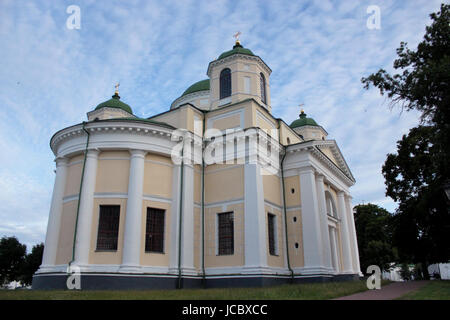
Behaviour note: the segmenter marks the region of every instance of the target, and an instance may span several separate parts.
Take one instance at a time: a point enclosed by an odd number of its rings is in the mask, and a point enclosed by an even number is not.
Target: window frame
[[[231,69],[229,68],[225,68],[220,72],[219,81],[219,99],[221,100],[231,96],[232,94],[232,84]]]
[[[101,204],[99,207],[98,221],[97,232],[96,247],[95,252],[118,252],[119,241],[120,221],[120,211],[121,205]],[[105,217],[106,212],[101,210],[107,208],[117,208],[119,212],[112,212],[117,214],[117,221],[115,221],[117,230],[106,230],[101,230],[101,228],[106,222],[101,218]],[[108,248],[108,245],[102,244],[102,241],[112,241],[108,238],[112,238],[113,243],[112,248]],[[115,233],[115,236],[111,237],[106,237],[101,234],[106,232]]]
[[[261,71],[260,76],[260,85],[261,101],[265,104],[267,104],[267,98],[266,79],[263,73]]]
[[[235,250],[234,249],[235,244],[234,237],[235,239],[234,230],[234,221],[235,223],[234,217],[234,213],[233,211],[230,211],[226,212],[216,213],[216,222],[217,220],[216,227],[216,239],[217,243],[216,250],[216,255],[219,256],[225,256],[234,255]],[[231,245],[228,245],[224,246],[223,242],[221,242],[222,239],[227,240],[222,237],[221,236],[221,231],[222,231],[227,228],[223,227],[221,229],[221,216],[225,216],[226,215],[230,215],[231,217],[231,230],[230,235],[225,235],[229,238],[231,238]]]
[[[275,214],[268,212],[267,215],[268,238],[268,246],[269,254],[273,256],[278,256],[278,244],[277,221],[277,217]],[[272,233],[271,230],[271,221],[272,223]]]
[[[166,210],[164,209],[151,207],[147,207],[146,218],[146,223],[144,243],[144,253],[154,253],[165,254],[165,239],[166,231],[165,233],[166,223]],[[161,214],[162,218],[162,226],[159,227],[157,231],[153,231],[153,236],[151,230],[148,229],[153,225],[149,222],[149,218],[152,213]],[[151,241],[148,237],[154,237],[155,235],[160,237],[160,250],[155,250]]]

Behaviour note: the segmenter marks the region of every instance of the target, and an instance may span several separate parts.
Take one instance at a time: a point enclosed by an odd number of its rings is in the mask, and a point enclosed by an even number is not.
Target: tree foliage
[[[393,243],[399,250],[400,259],[404,261],[422,262],[425,274],[427,263],[447,261],[450,257],[450,206],[443,188],[450,178],[450,62],[450,5],[442,4],[439,12],[431,14],[432,24],[427,26],[423,41],[419,43],[416,50],[409,49],[406,43],[402,42],[397,50],[398,59],[394,60],[394,69],[399,72],[391,76],[383,69],[361,80],[367,89],[372,85],[391,100],[391,107],[399,104],[403,110],[418,110],[421,114],[421,125],[414,128],[397,143],[397,153],[388,155],[382,170],[386,185],[386,195],[397,201],[399,205],[393,220]]]
[[[392,262],[397,259],[395,250],[392,246],[392,237],[391,214],[386,210],[376,205],[370,203],[365,205],[359,205],[355,207],[355,224],[359,249],[360,263],[362,272],[365,272],[370,265],[377,265],[384,270],[388,270]]]
[[[0,240],[0,287],[12,281],[19,281],[24,285],[30,285],[32,282],[32,277],[39,267],[41,265],[44,247],[43,243],[33,246],[32,250],[28,255],[26,252],[26,245],[20,243],[16,237],[2,237]]]
[[[4,284],[15,280],[19,280],[20,273],[23,266],[24,261],[26,252],[26,245],[21,244],[16,237],[4,237],[0,239],[0,286]]]
[[[43,254],[44,246],[43,242],[34,246],[30,254],[26,255],[23,267],[21,271],[20,280],[25,285],[31,285],[32,281],[32,278],[34,274],[38,269],[41,264]]]

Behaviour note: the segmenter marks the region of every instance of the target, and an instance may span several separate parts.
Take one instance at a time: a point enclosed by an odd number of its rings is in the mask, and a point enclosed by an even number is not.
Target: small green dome
[[[188,89],[186,89],[182,95],[183,96],[187,95],[188,94],[201,91],[210,90],[210,80],[208,79],[204,79],[206,80],[199,81],[190,86]]]
[[[120,100],[120,96],[116,93],[115,93],[110,100],[104,102],[98,105],[95,109],[96,110],[106,107],[113,108],[118,108],[123,110],[133,115],[131,107],[127,104],[121,101]]]
[[[254,56],[254,55],[251,50],[248,49],[243,47],[242,46],[240,43],[236,43],[233,47],[233,49],[225,52],[220,55],[217,60],[219,60],[225,58],[234,54],[242,54],[247,55]]]
[[[311,126],[319,126],[315,121],[315,120],[311,118],[307,118],[306,115],[302,109],[300,116],[300,119],[298,119],[292,122],[290,126],[293,129],[299,127],[308,125]]]

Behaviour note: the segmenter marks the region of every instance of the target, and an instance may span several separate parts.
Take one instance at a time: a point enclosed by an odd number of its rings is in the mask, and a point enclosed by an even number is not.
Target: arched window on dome
[[[335,218],[338,218],[336,207],[335,203],[331,194],[329,191],[325,191],[325,196],[326,204],[327,214]]]
[[[265,77],[261,72],[260,74],[260,85],[261,99],[264,104],[266,104],[266,82]]]
[[[228,68],[221,70],[220,77],[220,99],[222,99],[231,96],[231,91],[232,93],[231,86],[231,70]]]

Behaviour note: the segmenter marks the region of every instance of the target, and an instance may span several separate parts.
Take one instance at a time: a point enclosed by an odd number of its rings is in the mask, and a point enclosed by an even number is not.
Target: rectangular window
[[[118,236],[120,216],[120,205],[100,205],[99,222],[98,228],[97,243],[97,250],[117,251],[118,243]]]
[[[268,213],[268,229],[269,247],[269,251],[270,255],[277,255],[276,244],[276,216],[273,214]]]
[[[146,232],[145,241],[145,252],[151,252],[164,253],[164,237],[165,215],[165,211],[161,209],[147,208]]]
[[[233,212],[222,213],[218,214],[218,255],[234,255],[234,219]]]

